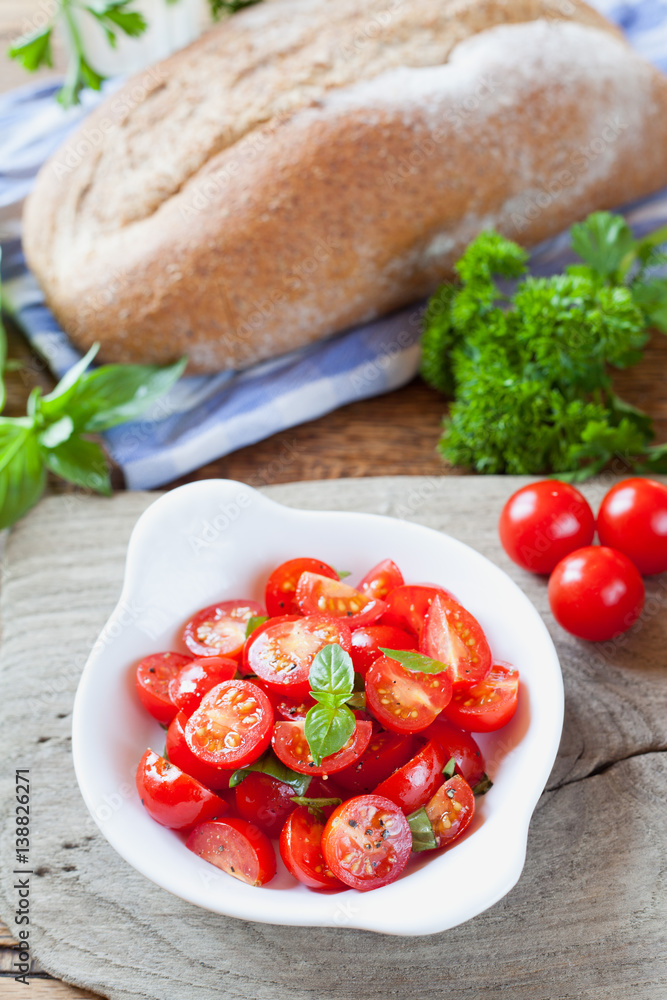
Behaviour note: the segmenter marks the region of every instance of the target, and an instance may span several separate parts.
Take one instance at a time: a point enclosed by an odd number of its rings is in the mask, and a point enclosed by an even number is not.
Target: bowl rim
[[[75,696],[72,723],[72,750],[76,779],[89,812],[114,850],[135,869],[161,887],[188,902],[214,912],[258,922],[300,926],[347,927],[408,936],[441,932],[474,917],[502,898],[518,881],[525,861],[529,823],[556,759],[562,728],[564,709],[563,683],[557,652],[544,622],[531,601],[505,572],[476,550],[448,534],[415,522],[379,514],[350,511],[301,509],[281,504],[239,482],[217,479],[186,484],[158,497],[140,516],[129,540],[122,592],[85,665]],[[132,595],[145,548],[168,519],[197,503],[205,508],[218,509],[221,500],[247,495],[250,515],[316,524],[330,518],[372,530],[371,525],[397,526],[417,541],[433,541],[475,563],[498,579],[526,614],[529,625],[541,642],[540,661],[544,677],[548,679],[549,710],[540,733],[541,758],[531,761],[529,783],[523,786],[519,808],[514,804],[511,838],[494,822],[498,806],[473,833],[456,842],[460,864],[474,860],[478,850],[484,851],[483,857],[503,859],[502,871],[491,871],[486,883],[470,886],[465,898],[449,913],[425,904],[433,890],[436,864],[442,858],[455,856],[445,852],[390,885],[367,894],[349,890],[336,895],[315,893],[299,886],[315,904],[290,906],[284,913],[255,889],[234,881],[252,894],[229,890],[213,900],[209,890],[215,878],[230,878],[198,858],[191,858],[215,873],[202,885],[184,884],[173,871],[158,870],[159,846],[148,858],[99,813],[99,799],[87,752],[91,741],[86,711],[90,698],[94,701],[97,666],[114,644],[103,638],[112,634]],[[175,835],[148,818],[156,831],[156,842],[166,843],[164,836]],[[404,912],[411,899],[414,906],[407,922]],[[400,907],[392,906],[397,897],[404,897]]]

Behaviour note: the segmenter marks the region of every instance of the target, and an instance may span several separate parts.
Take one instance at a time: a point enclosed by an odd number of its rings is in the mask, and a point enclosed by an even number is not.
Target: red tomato
[[[276,568],[269,577],[266,585],[265,600],[268,615],[272,617],[299,614],[299,609],[295,597],[297,585],[300,577],[304,572],[311,572],[338,581],[338,573],[327,564],[319,560],[311,558],[296,558],[285,562]]]
[[[136,786],[143,805],[154,820],[164,826],[179,830],[185,830],[204,820],[222,815],[228,811],[227,804],[202,784],[150,749],[144,753],[136,771]]]
[[[454,685],[469,685],[480,681],[488,673],[492,661],[491,652],[482,628],[477,621],[462,605],[445,595],[438,594],[434,598],[426,617],[426,623],[421,635],[420,648],[426,655],[446,664],[450,669],[450,677]]]
[[[352,635],[351,654],[355,671],[365,676],[370,664],[383,655],[380,648],[401,649],[416,649],[416,641],[413,636],[398,628],[386,625],[371,625],[356,629]]]
[[[244,664],[249,671],[257,675],[264,685],[298,701],[308,696],[310,689],[308,678],[311,664],[316,654],[327,645],[338,643],[348,653],[351,645],[351,636],[346,624],[326,615],[311,615],[306,618],[295,616],[286,616],[276,619],[270,619],[256,630],[248,640],[244,653]]]
[[[413,757],[415,739],[409,735],[381,731],[373,734],[366,750],[356,762],[336,774],[336,781],[348,792],[357,795],[373,791],[382,781]]]
[[[519,672],[495,663],[486,677],[480,682],[467,690],[463,689],[455,691],[451,701],[443,713],[447,718],[462,729],[474,732],[490,732],[502,728],[513,716],[517,707],[519,680]]]
[[[597,517],[597,529],[601,545],[614,548],[623,553],[632,561],[642,575],[652,575],[667,571],[667,486],[650,479],[632,478],[623,481],[612,487],[603,500]]]
[[[187,622],[183,634],[184,643],[197,657],[220,656],[237,658],[243,649],[247,624],[251,617],[262,616],[266,613],[261,605],[254,601],[237,600],[221,602],[202,609]]]
[[[449,845],[463,833],[470,823],[474,815],[475,809],[475,802],[474,795],[470,787],[460,775],[455,775],[441,786],[425,807],[434,832],[438,848]]]
[[[242,818],[254,823],[270,837],[275,837],[279,835],[285,821],[294,808],[292,800],[296,793],[293,787],[266,774],[257,772],[250,772],[235,789],[235,802],[237,811]]]
[[[166,737],[166,753],[170,762],[208,788],[218,791],[228,789],[232,770],[219,768],[204,763],[192,753],[186,742],[185,733],[188,717],[182,710],[174,718],[169,726]]]
[[[267,696],[258,686],[243,680],[230,680],[222,683],[210,690],[186,725],[185,736],[189,748],[203,763],[226,768],[241,768],[251,763],[259,757],[269,745],[274,718],[271,704]]]
[[[393,802],[378,795],[363,795],[351,799],[339,805],[327,822],[322,838],[322,849],[325,860],[335,877],[348,886],[363,891],[380,887],[396,880],[404,869],[409,859],[412,847],[412,835],[405,816]]]
[[[357,589],[362,593],[368,596],[384,600],[392,590],[404,584],[403,576],[398,566],[390,559],[385,559],[369,571],[359,584]]]
[[[267,689],[267,693],[272,703],[276,720],[297,721],[304,720],[309,710],[316,702],[310,697],[306,696],[300,700],[291,699],[280,694],[276,690]]]
[[[372,724],[368,721],[357,721],[355,731],[342,749],[336,753],[323,758],[319,766],[314,764],[305,735],[305,722],[276,722],[272,742],[273,749],[280,760],[291,769],[303,774],[332,774],[342,770],[359,758],[367,748],[372,734]]]
[[[363,594],[346,584],[314,573],[306,572],[300,577],[296,593],[296,600],[302,613],[308,615],[320,613],[334,618],[343,619],[351,629],[374,622],[381,616],[385,609],[385,603],[379,599]]]
[[[445,589],[430,585],[405,585],[395,589],[387,596],[387,608],[382,617],[381,624],[391,625],[408,631],[418,636],[420,635],[433,599],[439,594],[452,597]]]
[[[335,890],[346,888],[332,873],[323,857],[321,843],[324,826],[322,815],[304,806],[300,806],[293,810],[284,825],[280,835],[279,848],[282,859],[289,872],[300,882],[312,889]]]
[[[460,729],[449,722],[440,715],[429,727],[420,734],[425,738],[436,741],[444,750],[446,763],[454,756],[456,763],[456,770],[473,788],[486,777],[486,768],[484,758],[478,745],[470,733]]]
[[[215,656],[211,656],[194,660],[182,667],[176,676],[170,680],[168,690],[170,699],[179,711],[184,711],[189,717],[199,705],[205,694],[213,687],[222,682],[233,678],[237,669],[237,662],[231,659]]]
[[[501,513],[499,527],[501,543],[511,559],[525,569],[538,574],[549,574],[561,559],[575,550],[592,542],[595,526],[593,513],[588,503],[581,493],[570,484],[554,480],[547,480],[530,484],[516,491],[506,503]]]
[[[181,668],[192,661],[191,656],[172,652],[164,652],[150,655],[139,662],[136,669],[135,683],[138,696],[146,710],[159,722],[164,726],[168,726],[178,710],[169,697],[169,683],[177,675]]]
[[[628,630],[641,615],[645,594],[644,585],[638,570],[626,555],[614,549],[601,546],[590,546],[578,550],[565,557],[554,570],[549,580],[548,593],[551,609],[558,623],[574,636],[591,641],[609,640]]]
[[[396,661],[383,655],[371,665],[365,677],[365,688],[368,708],[382,725],[392,731],[402,733],[418,732],[430,724],[449,702],[452,696],[452,683],[447,672],[432,674],[408,671]]]
[[[424,805],[444,781],[442,771],[448,759],[443,749],[438,742],[431,740],[410,760],[377,786],[374,793],[389,799],[401,808],[405,814],[409,814]]]
[[[190,833],[185,845],[194,853],[223,871],[252,886],[262,886],[271,880],[276,872],[276,862],[274,850],[267,836],[251,823],[241,819],[231,818],[200,824]]]

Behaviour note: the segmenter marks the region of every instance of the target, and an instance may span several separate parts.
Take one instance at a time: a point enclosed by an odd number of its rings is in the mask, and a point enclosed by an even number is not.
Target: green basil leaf
[[[9,527],[27,512],[39,499],[43,492],[46,482],[46,472],[33,422],[28,418],[20,418],[13,420],[4,417],[0,422],[0,528]]]
[[[67,441],[71,436],[74,430],[74,425],[72,420],[69,416],[65,415],[49,425],[39,434],[39,442],[42,447],[48,449],[52,449],[57,447]]]
[[[338,576],[339,580],[343,580],[351,575],[351,571],[341,570],[335,570]]]
[[[345,706],[335,707],[321,704],[317,704],[308,710],[305,721],[305,734],[314,763],[319,767],[323,758],[331,755],[341,750],[355,731],[356,720],[350,709]]]
[[[112,492],[106,455],[100,445],[75,435],[61,444],[44,452],[44,460],[48,468],[58,476],[86,489],[110,496]]]
[[[313,693],[327,693],[335,696],[341,704],[352,694],[354,683],[354,671],[351,656],[342,649],[339,644],[333,643],[322,648],[314,658],[309,673],[309,682]]]
[[[437,849],[437,843],[431,822],[429,819],[425,808],[422,807],[406,817],[412,833],[413,844],[412,848],[414,852]]]
[[[268,620],[268,616],[251,616],[248,621],[246,628],[245,635],[246,639],[259,627]]]
[[[486,773],[485,773],[480,780],[472,789],[474,795],[484,795],[493,785],[493,783]]]
[[[320,810],[324,808],[341,804],[342,799],[337,797],[327,798],[311,798],[304,796],[295,796],[290,800],[297,805]]]
[[[450,778],[454,775],[456,767],[456,759],[453,755],[443,768],[442,773],[446,778]]]
[[[346,704],[353,710],[366,710],[366,699],[365,692],[361,691],[355,691],[347,700]]]
[[[281,762],[275,755],[272,750],[268,750],[264,755],[247,767],[234,771],[230,779],[229,787],[232,788],[239,784],[250,772],[258,772],[266,774],[277,780],[293,787],[297,795],[305,795],[311,780],[311,776],[298,773],[292,770]]]
[[[398,662],[407,670],[413,672],[419,672],[429,674],[436,674],[448,671],[447,665],[415,651],[403,650],[396,650],[381,648],[381,651],[388,657]]]

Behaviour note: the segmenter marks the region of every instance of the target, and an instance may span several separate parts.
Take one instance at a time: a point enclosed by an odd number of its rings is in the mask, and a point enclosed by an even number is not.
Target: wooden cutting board
[[[58,977],[117,1000],[364,1000],[458,998],[530,1000],[666,1000],[667,979],[667,580],[650,580],[646,614],[632,636],[616,644],[588,645],[564,634],[549,616],[545,582],[524,573],[507,560],[497,541],[496,521],[503,502],[524,480],[487,477],[418,479],[409,477],[291,484],[265,490],[273,499],[298,507],[371,511],[412,519],[451,533],[496,561],[523,587],[546,619],[561,657],[566,689],[565,727],[558,760],[532,821],[525,871],[514,890],[486,913],[442,935],[404,939],[340,929],[283,928],[225,918],[184,903],[145,880],[115,854],[90,819],[76,787],[70,752],[71,703],[88,652],[119,594],[127,541],[134,522],[156,495],[123,493],[110,500],[62,496],[45,501],[14,530],[8,541],[2,574],[2,646],[0,662],[0,721],[5,759],[0,787],[0,855],[3,869],[0,915],[14,931],[14,771],[31,768],[31,946],[41,965]],[[588,485],[585,491],[596,502],[610,483]]]

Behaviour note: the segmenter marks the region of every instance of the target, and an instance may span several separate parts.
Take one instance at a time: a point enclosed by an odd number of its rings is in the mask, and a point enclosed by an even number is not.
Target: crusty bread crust
[[[612,207],[667,184],[667,79],[631,51],[614,28],[583,4],[559,0],[365,0],[361,14],[356,0],[267,0],[222,24],[182,52],[130,82],[96,111],[76,136],[44,166],[25,211],[25,253],[63,327],[83,349],[99,339],[104,360],[165,362],[187,352],[192,372],[244,368],[415,300],[448,275],[462,248],[481,228],[492,226],[529,246],[559,231],[595,208]]]

